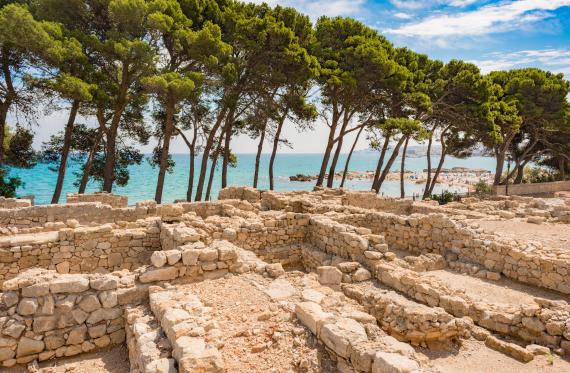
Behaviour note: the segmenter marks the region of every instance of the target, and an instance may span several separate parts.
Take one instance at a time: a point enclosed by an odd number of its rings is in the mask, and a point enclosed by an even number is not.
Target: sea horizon
[[[288,177],[298,174],[309,175],[317,175],[323,158],[321,153],[302,153],[296,154],[285,153],[277,155],[274,168],[275,191],[313,190],[316,182],[291,182]],[[33,195],[35,204],[50,204],[58,173],[49,170],[52,165],[40,163],[30,169],[10,169],[10,176],[19,176],[24,185],[17,190],[17,196],[28,196]],[[146,158],[141,164],[129,167],[130,179],[126,186],[114,186],[112,193],[129,197],[129,204],[154,198],[158,168],[150,166]],[[172,158],[176,163],[173,172],[166,175],[163,197],[163,204],[186,199],[189,174],[189,154],[172,154]],[[238,159],[237,167],[228,169],[228,186],[252,186],[255,166],[255,154],[247,153],[236,154]],[[495,159],[491,157],[473,157],[462,159],[447,157],[443,168],[462,167],[483,169],[494,171]],[[377,156],[367,152],[359,152],[352,155],[349,171],[368,171],[376,169]],[[73,185],[75,180],[74,172],[80,169],[82,163],[70,162],[65,179],[60,203],[65,203],[65,194],[77,192],[77,187]],[[261,154],[258,189],[264,190],[269,189],[268,167],[270,154]],[[405,169],[414,172],[420,172],[427,168],[427,161],[425,157],[406,157]],[[400,181],[387,180],[383,186],[380,194],[390,196],[400,196]],[[362,190],[371,190],[371,180],[346,180],[345,189]],[[423,184],[406,181],[406,196],[423,193]],[[217,199],[220,188],[220,178],[221,167],[217,167],[212,188],[211,199]],[[445,184],[438,184],[433,192],[438,193],[444,190],[456,192],[465,192],[465,188],[451,187]],[[100,187],[97,183],[89,182],[86,192],[91,193],[99,191]],[[337,173],[343,170],[347,154],[341,154],[337,167]],[[401,168],[399,157],[392,167],[392,171],[397,171]],[[432,160],[432,167],[436,167],[439,158],[435,155]],[[201,155],[196,157],[196,172],[198,172]],[[196,189],[197,173],[194,179],[194,193]],[[338,187],[341,180],[335,180],[334,187]]]

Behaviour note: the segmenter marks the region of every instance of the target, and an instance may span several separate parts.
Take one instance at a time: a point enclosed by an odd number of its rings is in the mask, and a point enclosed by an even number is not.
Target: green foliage
[[[36,154],[32,147],[34,134],[31,131],[22,127],[18,126],[10,137],[6,154],[6,159],[7,163],[13,166],[23,168],[30,168],[36,165]]]
[[[476,195],[483,196],[490,194],[492,192],[492,188],[488,185],[486,181],[482,179],[480,179],[474,186]]]
[[[15,177],[7,177],[7,173],[4,168],[0,167],[0,196],[7,198],[12,198],[16,197],[16,191],[18,187],[23,186],[23,184],[19,178]]]
[[[441,192],[441,194],[433,194],[430,199],[437,201],[440,205],[444,205],[449,203],[452,202],[459,202],[461,199],[461,197],[455,193],[454,193],[447,190]]]

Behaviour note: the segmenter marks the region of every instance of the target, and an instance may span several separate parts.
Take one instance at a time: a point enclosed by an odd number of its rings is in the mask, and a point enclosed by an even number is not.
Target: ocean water
[[[315,182],[290,182],[289,176],[298,174],[313,175],[318,174],[322,158],[321,154],[278,154],[274,165],[275,187],[276,191],[311,190],[314,186]],[[36,204],[46,204],[50,203],[55,185],[57,174],[49,169],[46,164],[39,164],[31,169],[12,169],[9,174],[20,177],[24,184],[17,192],[19,196],[34,195]],[[113,193],[129,196],[129,204],[154,198],[158,170],[145,161],[140,165],[130,167],[130,179],[127,186],[114,188]],[[173,154],[176,165],[172,173],[167,173],[163,195],[163,203],[171,202],[177,199],[185,199],[189,173],[189,157],[185,154]],[[228,183],[232,186],[252,186],[255,163],[255,154],[239,154],[237,167],[228,169]],[[468,159],[459,159],[447,157],[444,168],[458,167],[480,168],[494,171],[495,159],[488,157],[472,157]],[[359,152],[352,155],[350,171],[366,171],[375,169],[378,155],[370,152]],[[67,170],[61,201],[65,202],[65,193],[76,192],[77,188],[73,184],[75,178],[72,172],[80,168],[80,164],[72,163]],[[269,189],[268,167],[270,154],[262,154],[258,189]],[[406,158],[406,170],[421,171],[427,167],[426,158]],[[381,191],[385,195],[400,196],[399,181],[386,181]],[[355,180],[348,180],[344,183],[346,188],[357,190],[370,190],[371,181]],[[212,189],[212,198],[216,199],[220,188],[220,167],[217,168]],[[423,186],[412,183],[406,183],[406,196],[423,192]],[[336,172],[343,170],[347,154],[341,154]],[[87,192],[99,191],[99,185],[92,183],[88,187]],[[443,189],[460,190],[443,185],[437,185],[436,193]],[[394,164],[393,171],[399,170],[400,164],[398,159]],[[433,168],[437,163],[437,156],[432,160]],[[196,164],[197,169],[201,158],[197,157]],[[340,185],[340,180],[335,182],[335,186]]]

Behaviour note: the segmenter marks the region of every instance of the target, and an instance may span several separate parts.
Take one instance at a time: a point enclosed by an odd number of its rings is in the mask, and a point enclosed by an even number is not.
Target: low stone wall
[[[365,307],[366,312],[374,316],[383,330],[399,340],[408,341],[414,345],[423,345],[438,341],[445,341],[462,338],[468,336],[469,326],[465,320],[455,318],[439,307],[431,307],[417,303],[393,291],[377,289],[370,286],[366,288],[345,284],[341,288],[348,297],[356,300]]]
[[[528,343],[535,343],[556,348],[560,347],[569,353],[570,351],[570,308],[564,300],[559,302],[536,298],[534,303],[522,305],[518,307],[503,307],[486,304],[469,298],[465,294],[454,291],[439,281],[432,278],[427,278],[416,272],[386,263],[370,264],[374,268],[373,273],[380,282],[418,301],[431,307],[440,307],[449,313],[460,318],[468,316],[477,324],[489,330],[519,338]]]
[[[485,234],[460,224],[440,214],[400,216],[392,214],[362,210],[362,213],[337,215],[334,219],[342,223],[368,228],[374,233],[383,235],[390,247],[418,254],[430,252],[442,255],[453,254],[462,262],[479,264],[492,272],[499,272],[510,278],[533,285],[555,290],[570,295],[570,279],[567,275],[570,271],[570,259],[564,250],[550,248],[546,249],[505,239],[497,235]]]
[[[24,199],[10,198],[0,197],[0,209],[14,209],[32,206],[32,201],[28,199]]]
[[[570,191],[570,181],[558,181],[556,182],[539,183],[523,184],[512,184],[508,186],[508,195],[554,195],[555,192]],[[494,196],[495,195],[507,195],[507,189],[506,185],[500,185],[498,186],[492,186]]]
[[[5,367],[10,367],[16,364],[24,364],[35,360],[44,361],[55,357],[72,356],[114,344],[124,343],[125,338],[123,313],[117,302],[117,279],[109,275],[61,275],[41,270],[32,270],[25,275],[4,283],[4,293],[0,293],[0,308],[2,335],[0,339],[0,363]]]
[[[127,344],[129,352],[130,369],[130,373],[176,373],[175,362],[171,355],[171,347],[158,322],[146,304],[136,306],[127,306],[125,309],[125,327]]]
[[[256,203],[260,202],[261,198],[261,194],[262,192],[254,188],[248,187],[228,187],[220,190],[218,198],[220,200],[236,199],[240,200],[244,200],[248,201],[252,203]]]
[[[126,196],[115,195],[110,193],[100,192],[98,193],[88,194],[68,193],[66,196],[66,200],[68,204],[72,204],[84,202],[99,202],[103,204],[109,205],[114,208],[123,208],[128,206],[128,197]]]
[[[312,244],[323,252],[354,261],[361,261],[364,257],[364,252],[370,250],[371,243],[369,239],[371,231],[366,228],[361,228],[339,223],[327,218],[315,216],[310,219],[310,227],[307,241]],[[375,244],[384,244],[384,239],[382,236],[374,235]]]
[[[101,224],[125,221],[130,222],[149,217],[156,216],[156,204],[153,200],[152,202],[138,202],[135,207],[119,208],[113,208],[109,205],[102,204],[98,202],[88,202],[72,204],[52,205],[40,205],[17,209],[0,209],[0,227],[16,229],[11,231],[9,230],[2,233],[4,234],[25,233],[32,228],[45,228],[47,224],[57,222],[64,223],[70,220],[75,220],[81,224]],[[33,232],[41,231],[42,229],[30,231]],[[49,226],[46,230],[50,230]]]
[[[124,228],[116,228],[110,224],[101,225],[96,227],[65,228],[59,231],[24,236],[6,237],[0,240],[0,285],[4,280],[12,278],[27,268],[35,267],[56,270],[60,273],[79,273],[108,272],[121,269],[134,269],[148,263],[151,253],[160,249],[160,233],[158,217],[141,221],[137,224],[131,223]]]
[[[211,308],[203,305],[197,296],[188,289],[184,289],[180,287],[169,290],[158,287],[149,288],[150,296],[150,306],[159,321],[173,348],[173,356],[177,360],[179,372],[207,372],[220,373],[224,371],[224,363],[221,353],[218,348],[223,346],[218,325],[211,317]]]

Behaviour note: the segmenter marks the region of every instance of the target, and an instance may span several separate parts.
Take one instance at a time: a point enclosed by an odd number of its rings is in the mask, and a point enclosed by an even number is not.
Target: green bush
[[[14,198],[16,195],[16,191],[19,186],[23,185],[22,181],[19,178],[15,177],[6,178],[6,170],[0,167],[0,196],[8,198]]]
[[[474,185],[475,189],[475,194],[481,196],[491,194],[492,190],[491,186],[486,183],[485,180],[481,179]]]
[[[439,194],[433,194],[431,197],[432,200],[437,200],[440,205],[444,205],[451,202],[459,202],[461,199],[461,197],[455,193],[446,190]]]

